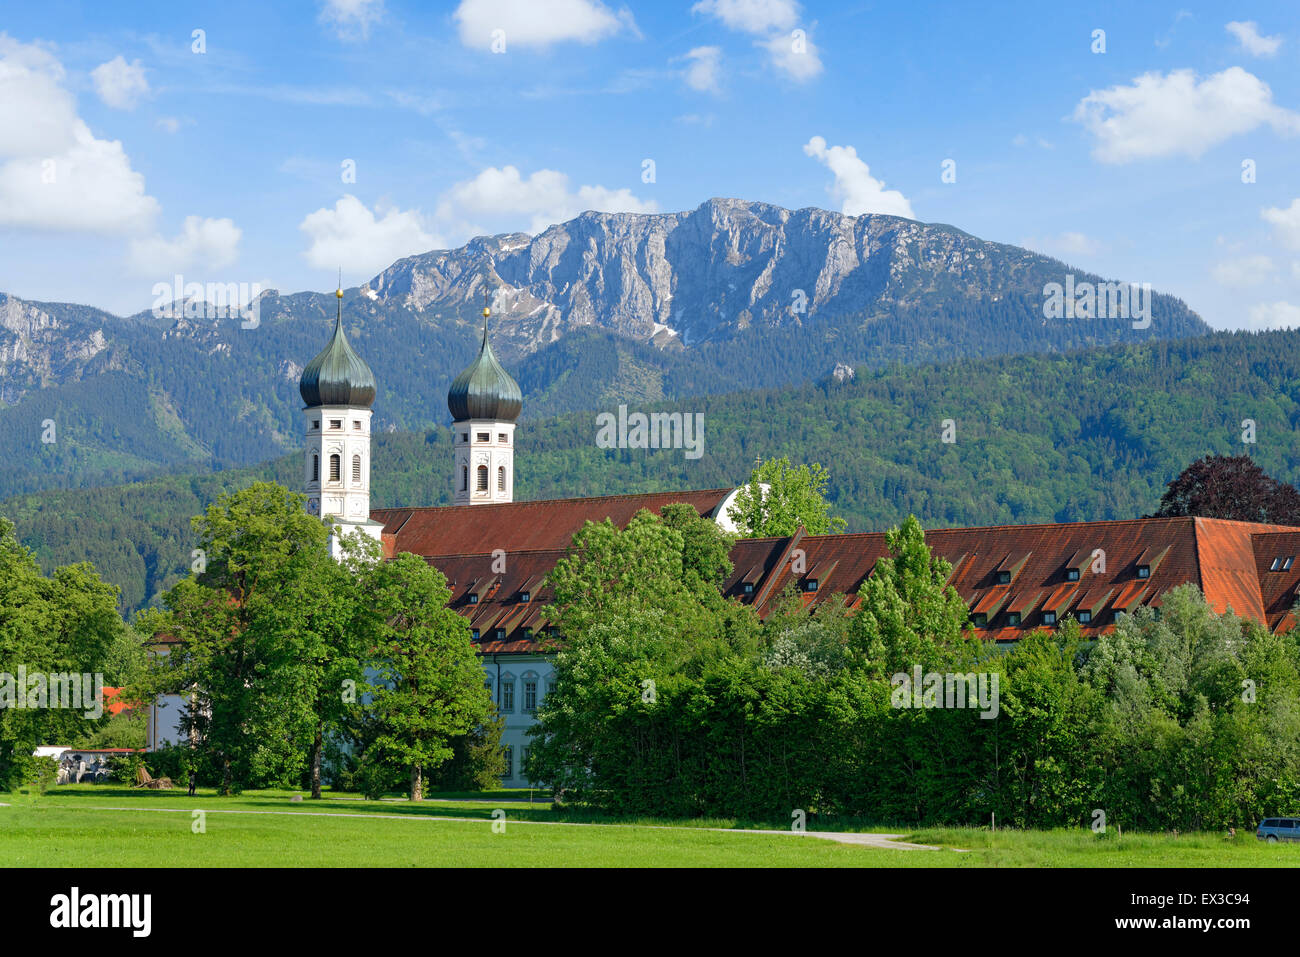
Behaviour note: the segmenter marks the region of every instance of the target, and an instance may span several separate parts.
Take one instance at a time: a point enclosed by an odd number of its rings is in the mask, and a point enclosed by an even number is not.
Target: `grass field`
[[[1247,832],[1230,841],[1221,834],[1134,834],[1097,836],[1087,829],[1024,832],[980,829],[925,829],[909,831],[904,840],[941,847],[936,851],[859,846],[806,835],[756,832],[757,826],[728,821],[613,821],[574,811],[556,812],[549,803],[526,804],[528,792],[504,791],[448,796],[418,804],[402,801],[364,802],[351,795],[328,795],[324,801],[290,802],[293,792],[261,791],[222,798],[202,789],[194,799],[179,791],[141,791],[123,787],[82,785],[53,788],[48,795],[0,794],[7,807],[0,807],[0,862],[10,866],[199,866],[630,866],[929,867],[1300,866],[1300,845],[1263,845]],[[204,834],[192,831],[195,809],[205,811]],[[504,831],[493,831],[494,811],[504,811]],[[847,831],[882,832],[890,829],[844,826]]]

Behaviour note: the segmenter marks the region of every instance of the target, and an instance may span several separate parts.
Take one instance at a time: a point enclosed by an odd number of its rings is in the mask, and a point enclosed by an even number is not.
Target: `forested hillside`
[[[1300,476],[1300,331],[1258,334],[1222,333],[1195,339],[1040,356],[1008,356],[942,365],[860,370],[855,380],[709,397],[665,407],[704,414],[704,455],[688,461],[681,450],[598,449],[593,413],[523,422],[517,432],[516,481],[520,499],[724,486],[744,480],[757,456],[821,462],[831,471],[830,496],[852,530],[883,530],[913,512],[927,527],[1126,518],[1154,512],[1165,484],[1190,462],[1206,453],[1250,452],[1271,475],[1294,483]],[[301,459],[293,454],[258,467],[200,477],[168,477],[130,486],[18,496],[0,505],[45,567],[88,558],[123,591],[122,606],[130,610],[148,602],[190,564],[189,520],[222,490],[266,477],[297,487]],[[376,435],[372,473],[374,506],[448,503],[451,483],[449,429]],[[1254,420],[1256,444],[1241,443],[1245,419]],[[945,419],[953,420],[955,443],[942,441]]]

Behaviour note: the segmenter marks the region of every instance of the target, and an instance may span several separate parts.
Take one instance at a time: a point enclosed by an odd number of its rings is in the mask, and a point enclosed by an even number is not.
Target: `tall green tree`
[[[27,772],[32,751],[37,745],[69,743],[107,724],[107,717],[86,717],[96,706],[50,707],[50,687],[47,680],[45,704],[29,695],[34,686],[17,687],[18,672],[21,667],[30,680],[34,675],[87,674],[100,674],[109,685],[126,679],[138,668],[143,655],[140,644],[116,612],[117,589],[103,582],[88,563],[60,567],[49,577],[42,575],[30,551],[19,543],[12,523],[0,516],[0,671],[7,679],[0,688],[0,788],[10,788]],[[62,704],[85,704],[84,696],[76,703],[65,700]],[[23,706],[18,706],[17,695],[23,695]]]
[[[742,537],[790,536],[802,525],[810,535],[843,532],[847,526],[843,518],[830,515],[830,503],[825,499],[830,475],[818,462],[793,467],[787,457],[759,461],[745,485],[741,487],[728,515],[741,531]]]
[[[979,655],[980,645],[971,626],[965,602],[947,580],[952,568],[947,560],[932,556],[919,521],[911,515],[901,525],[886,534],[889,555],[881,558],[859,590],[860,606],[853,620],[852,645],[860,659],[877,667],[883,675],[909,671],[918,663],[926,670],[967,663]]]
[[[221,793],[257,784],[297,782],[307,764],[319,718],[316,711],[326,677],[333,677],[328,646],[349,628],[356,596],[348,578],[328,554],[328,529],[304,509],[304,497],[273,483],[256,483],[245,490],[223,495],[192,523],[201,554],[191,574],[165,595],[166,612],[141,615],[142,625],[177,641],[162,661],[155,690],[191,694],[186,727],[218,770]]]
[[[380,779],[397,768],[406,770],[412,801],[423,800],[425,775],[454,756],[453,741],[492,720],[492,706],[481,665],[476,658],[466,619],[446,606],[452,594],[443,575],[418,556],[403,552],[392,560],[374,565],[364,579],[374,645],[371,680],[365,709],[373,726],[369,746],[362,758],[363,776]]]

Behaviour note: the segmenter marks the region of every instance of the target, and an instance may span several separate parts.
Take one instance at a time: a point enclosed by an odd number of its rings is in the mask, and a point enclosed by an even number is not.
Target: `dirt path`
[[[699,831],[732,834],[759,834],[812,837],[834,841],[840,843],[884,849],[909,850],[943,850],[939,847],[898,841],[902,834],[815,831],[799,832],[780,830],[725,828],[696,828],[665,825],[646,825],[591,822],[535,821],[506,818],[511,825],[590,827]],[[209,814],[225,814],[326,817],[433,822],[443,821],[490,824],[494,822],[481,818],[402,814],[362,813],[338,811],[285,811],[241,809],[176,808],[76,805],[49,805],[65,810],[126,811],[191,814],[195,810],[202,810]]]

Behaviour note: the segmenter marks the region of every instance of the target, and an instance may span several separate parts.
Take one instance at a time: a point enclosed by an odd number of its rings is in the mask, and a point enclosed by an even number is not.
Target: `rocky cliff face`
[[[984,241],[953,228],[886,216],[846,216],[814,208],[792,211],[761,203],[716,198],[691,211],[667,214],[587,213],[533,237],[516,234],[477,239],[458,250],[433,252],[398,261],[369,284],[377,304],[408,310],[436,321],[469,314],[490,294],[504,351],[527,354],[575,327],[596,326],[635,340],[663,345],[672,338],[687,346],[723,339],[751,327],[795,326],[819,316],[858,315],[866,319],[896,305],[913,306],[930,296],[976,299],[1013,291],[1029,292],[1036,278],[1064,272],[1062,264],[1019,248]]]

